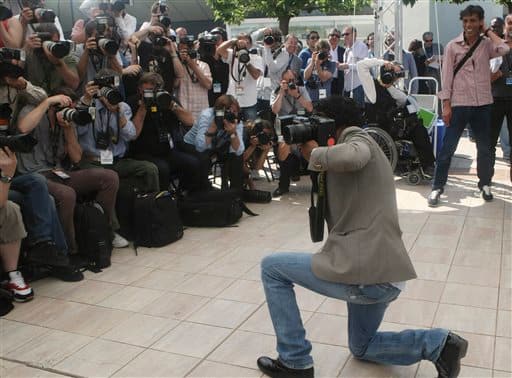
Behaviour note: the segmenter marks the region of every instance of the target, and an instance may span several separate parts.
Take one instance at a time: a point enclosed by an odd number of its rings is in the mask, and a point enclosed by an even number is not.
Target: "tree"
[[[212,8],[215,20],[224,22],[230,24],[239,24],[249,15],[255,13],[259,13],[263,14],[267,17],[278,18],[279,22],[279,27],[284,35],[288,34],[289,22],[291,18],[299,15],[303,11],[310,12],[317,10],[324,12],[336,12],[340,14],[348,14],[354,11],[354,2],[357,10],[370,4],[372,0],[276,0],[272,1],[266,0],[206,0],[206,3]]]
[[[507,6],[508,10],[508,13],[512,13],[512,1],[508,0],[495,0],[495,2],[502,5]],[[413,6],[417,0],[403,0],[404,5],[409,5]],[[471,0],[447,0],[451,3],[461,4]],[[439,0],[442,1],[446,1],[444,0]]]

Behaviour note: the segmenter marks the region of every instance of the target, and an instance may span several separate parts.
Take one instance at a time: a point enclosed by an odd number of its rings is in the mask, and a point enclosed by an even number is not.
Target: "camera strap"
[[[315,184],[311,191],[311,205],[308,212],[309,213],[310,231],[310,237],[313,242],[319,242],[323,240],[324,232],[324,225],[326,201],[326,172],[319,172],[316,178],[318,183],[318,189],[316,201],[315,205],[314,190]]]
[[[454,69],[453,75],[453,79],[454,78],[470,57],[471,57],[478,46],[483,39],[481,35],[477,40],[471,47],[461,61],[459,61]]]
[[[185,67],[188,74],[190,78],[192,83],[197,83],[199,81],[196,75],[193,71],[193,70],[191,71],[189,66],[187,65],[189,64],[183,64]]]
[[[234,75],[234,67],[235,55],[235,51],[233,51],[231,66],[231,76],[236,83],[239,84],[244,80],[246,76],[247,70],[246,64],[242,64],[237,59],[238,67],[238,80]]]

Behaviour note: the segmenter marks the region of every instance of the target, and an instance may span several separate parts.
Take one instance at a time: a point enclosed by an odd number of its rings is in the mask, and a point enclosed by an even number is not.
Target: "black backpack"
[[[200,192],[179,198],[178,205],[182,221],[185,226],[198,227],[223,227],[235,224],[242,216],[243,212],[252,216],[258,215],[249,210],[245,205],[241,199],[240,190],[223,190],[217,191]]]
[[[10,292],[1,288],[0,289],[0,316],[3,316],[9,313],[14,307],[12,303],[13,301],[13,294]]]
[[[78,203],[75,207],[74,219],[75,229],[75,236],[78,247],[79,253],[86,261],[86,267],[92,271],[97,272],[111,265],[112,244],[111,235],[111,229],[107,217],[102,208],[96,201]]]
[[[182,238],[184,228],[178,210],[176,199],[170,192],[166,191],[144,194],[136,194],[133,206],[133,224],[132,229],[135,248],[138,246],[149,247],[161,247],[169,244]]]

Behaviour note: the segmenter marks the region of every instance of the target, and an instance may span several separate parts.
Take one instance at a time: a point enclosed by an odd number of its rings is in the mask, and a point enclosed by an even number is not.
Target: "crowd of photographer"
[[[74,23],[70,41],[65,40],[55,12],[44,7],[44,0],[21,0],[19,9],[0,5],[0,142],[3,149],[0,153],[2,195],[9,193],[0,207],[2,219],[17,231],[0,238],[4,267],[18,287],[20,300],[30,298],[29,289],[2,250],[20,250],[20,240],[25,236],[22,249],[27,262],[49,266],[50,273],[66,281],[80,281],[84,276],[69,260],[78,251],[74,209],[78,202],[93,200],[102,208],[109,225],[114,247],[125,247],[129,243],[119,232],[121,222],[116,211],[123,188],[133,188],[142,193],[164,191],[179,181],[178,190],[184,195],[211,190],[210,173],[214,164],[220,165],[223,189],[256,189],[255,183],[270,151],[274,152],[280,167],[279,185],[272,194],[275,198],[289,191],[291,180],[300,180],[300,174],[307,172],[307,161],[313,145],[306,144],[320,128],[325,141],[332,139],[325,119],[311,118],[315,105],[334,94],[352,97],[358,106],[366,109],[366,119],[393,134],[390,109],[407,109],[410,120],[407,132],[419,153],[423,169],[432,174],[434,162],[431,144],[408,97],[393,86],[402,78],[403,68],[373,57],[371,44],[357,41],[357,30],[351,26],[330,30],[325,40],[314,30],[308,34],[305,49],[298,50],[299,38],[292,34],[285,36],[276,28],[264,28],[251,35],[243,33],[229,40],[224,29],[216,28],[195,38],[183,28],[172,29],[169,9],[164,0],[155,1],[150,8],[150,19],[136,31],[137,20],[129,14],[122,1],[85,0],[80,8],[86,17]],[[300,124],[292,130],[286,127],[290,123]]]

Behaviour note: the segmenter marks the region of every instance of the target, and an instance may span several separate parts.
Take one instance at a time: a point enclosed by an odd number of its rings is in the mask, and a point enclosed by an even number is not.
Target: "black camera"
[[[114,106],[118,104],[122,101],[122,96],[121,94],[117,89],[108,87],[101,87],[97,96],[106,98],[109,103]]]
[[[249,50],[248,50],[244,48],[242,49],[237,50],[236,55],[240,63],[245,64],[249,63],[250,59],[250,55]]]
[[[170,17],[165,15],[161,15],[159,18],[159,23],[163,25],[166,29],[169,29],[171,25],[171,19]]]
[[[296,85],[295,81],[289,81],[288,84],[288,89],[293,90],[297,89],[297,85]]]
[[[224,127],[224,123],[223,121],[225,120],[231,123],[236,123],[239,117],[234,113],[229,110],[220,109],[216,109],[218,110],[215,110],[215,122],[218,130],[223,129]]]
[[[104,51],[108,55],[112,56],[118,53],[119,48],[119,44],[114,40],[105,36],[109,26],[111,26],[111,19],[106,16],[99,16],[94,19],[96,26],[96,43],[98,48],[98,52]]]
[[[169,41],[170,40],[165,37],[158,36],[154,37],[153,41],[152,41],[154,46],[163,47],[165,47],[168,43]]]
[[[264,44],[269,45],[273,45],[275,42],[275,38],[271,35],[266,35],[263,40]]]
[[[281,128],[284,140],[288,144],[301,144],[311,140],[315,140],[319,146],[330,146],[336,144],[336,131],[335,122],[333,119],[317,116],[315,115],[308,118],[301,117],[297,117],[294,119],[292,124],[289,124]]]
[[[322,51],[318,54],[317,58],[322,61],[328,58],[328,53],[324,51]]]
[[[159,0],[159,9],[161,14],[166,13],[168,9],[167,5],[166,0]]]
[[[146,107],[151,113],[155,113],[158,111],[166,110],[170,108],[171,103],[173,100],[173,96],[168,92],[162,89],[150,90],[144,90],[143,97],[144,103]]]
[[[8,19],[12,17],[13,15],[13,14],[10,8],[6,7],[3,2],[4,1],[0,1],[0,21],[3,21]]]
[[[23,50],[10,48],[3,47],[1,48],[0,49],[0,62],[12,63],[10,62],[13,60],[24,60],[25,58],[25,54]]]
[[[4,104],[0,104],[0,126],[9,125],[10,120],[12,112],[12,110],[9,103],[2,103]]]
[[[211,57],[215,55],[217,40],[218,42],[218,37],[217,35],[209,34],[206,32],[199,36],[199,47],[198,52],[201,57]]]
[[[181,44],[185,44],[190,47],[192,47],[194,44],[195,39],[193,35],[187,35],[187,36],[180,38],[179,43]]]
[[[215,45],[216,44],[218,40],[218,36],[216,35],[206,33],[201,35],[200,34],[199,40],[200,44],[211,44]]]
[[[98,47],[103,50],[106,54],[111,56],[116,55],[118,50],[119,50],[119,44],[115,41],[111,39],[102,37],[103,38],[98,38],[96,42]]]
[[[393,68],[388,70],[385,66],[381,66],[380,69],[380,79],[383,84],[387,85],[391,84],[396,80],[400,78],[405,78],[405,71],[403,70],[396,72]]]
[[[111,141],[110,134],[109,130],[105,131],[100,131],[96,130],[95,135],[96,148],[100,150],[107,150],[109,146]]]
[[[57,41],[59,42],[49,41],[47,40],[43,42],[43,48],[46,47],[53,56],[58,59],[61,59],[68,55],[72,49],[74,45],[73,42],[69,41]]]
[[[115,87],[119,86],[119,77],[115,75],[107,75],[105,76],[97,77],[93,79],[94,85],[101,87]]]
[[[31,10],[33,10],[34,18],[34,22],[41,23],[53,23],[55,22],[56,14],[52,9],[48,9],[39,7],[37,8]]]
[[[81,107],[83,108],[65,108],[59,111],[63,114],[62,115],[64,120],[69,122],[73,122],[78,125],[86,125],[92,122],[92,118],[89,112],[88,108]]]
[[[197,59],[198,57],[198,51],[195,49],[189,49],[188,51],[188,55],[190,59]]]
[[[10,149],[10,150],[14,152],[27,153],[32,151],[34,147],[37,143],[37,140],[33,136],[29,134],[7,135],[0,135],[0,148],[6,147]]]

